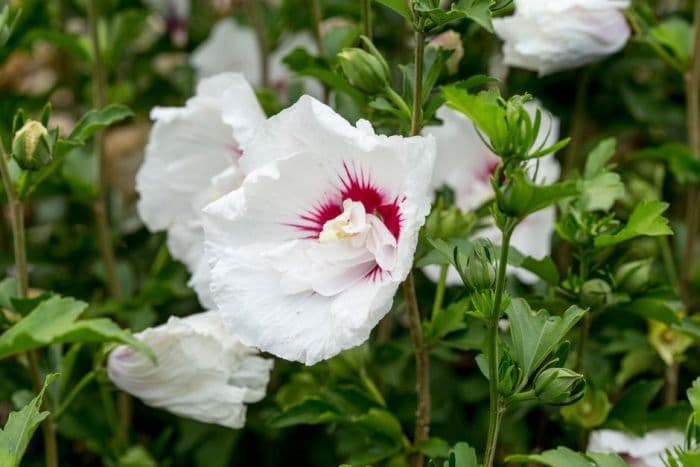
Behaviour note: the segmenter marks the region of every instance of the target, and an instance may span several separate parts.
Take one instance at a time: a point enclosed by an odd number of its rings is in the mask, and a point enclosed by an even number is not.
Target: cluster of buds
[[[534,383],[534,392],[537,399],[544,404],[557,405],[569,405],[579,400],[584,396],[586,384],[584,376],[572,370],[565,368],[547,368],[536,376]]]

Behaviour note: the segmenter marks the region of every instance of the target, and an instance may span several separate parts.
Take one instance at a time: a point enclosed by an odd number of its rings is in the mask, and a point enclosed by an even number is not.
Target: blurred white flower
[[[209,38],[198,47],[191,55],[190,62],[197,72],[198,80],[223,72],[232,71],[241,72],[255,86],[262,86],[262,80],[261,61],[262,57],[254,29],[247,26],[240,25],[233,20],[225,19],[218,22],[214,27]],[[318,53],[315,43],[310,35],[306,33],[300,33],[284,38],[277,49],[273,50],[268,58],[269,72],[269,85],[282,94],[286,94],[292,78],[292,73],[283,62],[284,58],[295,49],[301,47],[313,54]],[[303,79],[302,83],[307,94],[318,96],[322,95],[322,86],[314,79]]]
[[[438,150],[431,185],[434,190],[446,185],[454,190],[456,206],[464,212],[472,211],[493,198],[494,194],[490,179],[500,159],[489,150],[480,138],[472,122],[461,113],[444,106],[437,111],[437,117],[443,120],[442,126],[427,126],[423,133],[434,135]],[[540,259],[550,253],[551,241],[555,220],[555,207],[551,206],[530,215],[519,224],[511,237],[511,245],[524,254]],[[544,143],[548,146],[557,142],[559,133],[559,121],[532,100],[525,105],[532,116],[539,108],[543,116],[540,131],[535,147]],[[540,159],[530,161],[528,167],[539,183],[552,183],[558,180],[561,167],[552,154]],[[488,238],[496,244],[500,244],[501,239],[499,230],[493,225],[476,232],[476,238]],[[532,273],[521,269],[512,269],[521,281],[533,284],[537,279]],[[462,283],[457,271],[452,268],[448,271],[447,284],[457,285]],[[438,279],[438,267],[428,267],[423,270],[433,281]]]
[[[367,339],[371,330],[390,309],[395,291],[410,271],[419,231],[430,208],[429,184],[435,153],[433,137],[377,136],[368,121],[360,120],[355,128],[329,107],[308,96],[303,96],[297,103],[268,120],[249,146],[240,163],[247,176],[241,188],[206,206],[204,223],[207,255],[210,263],[212,296],[230,332],[243,343],[291,360],[312,364],[360,344]]]
[[[450,75],[455,74],[458,70],[460,62],[464,55],[464,50],[460,34],[452,30],[448,30],[433,38],[429,43],[427,47],[440,48],[453,51],[453,52],[446,62],[446,67]]]
[[[204,256],[201,208],[218,197],[238,187],[243,177],[237,163],[242,153],[242,145],[265,120],[265,116],[256,99],[254,92],[240,73],[225,73],[204,80],[199,84],[196,95],[180,108],[154,108],[151,116],[155,121],[146,150],[145,160],[136,177],[136,188],[139,193],[138,212],[148,228],[153,231],[168,230],[168,248],[174,257],[184,263],[193,275],[189,283],[196,291],[203,307],[213,306],[209,293],[209,271]]]
[[[170,34],[172,42],[178,46],[183,46],[187,41],[187,27],[190,16],[191,4],[191,0],[144,0],[144,2],[163,17],[166,23],[167,30]]]
[[[630,36],[630,28],[621,10],[629,6],[629,0],[515,0],[515,15],[503,18],[494,18],[493,23],[496,34],[504,40],[503,51],[505,64],[537,71],[541,76],[591,63],[622,49]]]
[[[259,356],[257,351],[244,346],[226,334],[218,312],[208,311],[183,318],[171,317],[167,323],[141,332],[135,336],[152,348],[159,362],[155,364],[144,355],[126,346],[119,346],[109,354],[107,367],[108,375],[117,387],[141,399],[145,404],[167,410],[177,415],[209,423],[214,423],[232,428],[241,428],[245,424],[246,404],[259,401],[264,397],[273,361]]]
[[[598,430],[591,433],[587,451],[592,452],[621,454],[630,467],[665,467],[661,456],[666,457],[665,449],[673,451],[673,447],[683,446],[685,439],[684,433],[677,430],[667,429],[650,431],[641,437],[614,430]]]

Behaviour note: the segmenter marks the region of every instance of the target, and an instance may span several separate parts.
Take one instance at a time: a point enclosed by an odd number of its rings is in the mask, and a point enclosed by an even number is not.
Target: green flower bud
[[[511,172],[503,184],[495,187],[496,191],[496,198],[498,209],[509,216],[517,218],[524,217],[528,212],[530,202],[536,190],[524,169],[519,168]]]
[[[583,397],[586,384],[584,377],[570,369],[564,368],[548,368],[536,376],[534,383],[534,389],[535,395],[539,401],[545,404],[556,405],[568,405],[577,401]]]
[[[47,129],[39,121],[28,120],[20,130],[16,132],[12,144],[12,154],[16,161],[22,169],[33,171],[37,170],[46,165],[52,160],[52,146]]]
[[[631,293],[639,292],[642,289],[649,283],[652,267],[652,259],[645,259],[626,263],[618,267],[614,275],[615,281],[618,287],[626,292]]]
[[[585,282],[584,283],[581,288],[581,305],[588,308],[593,308],[604,305],[610,302],[612,297],[612,290],[609,284],[605,281],[601,279],[592,279]]]
[[[338,60],[344,73],[347,77],[351,85],[371,95],[379,94],[387,88],[389,81],[388,73],[381,60],[374,55],[358,48],[346,48],[338,54]]]
[[[474,243],[471,253],[467,255],[464,251],[459,248],[455,249],[454,257],[456,267],[465,285],[473,291],[487,290],[493,288],[496,278],[496,269],[493,248],[489,241],[478,241]]]
[[[428,238],[435,239],[445,239],[462,238],[466,237],[475,221],[475,215],[472,213],[464,213],[454,206],[445,209],[443,199],[439,199],[426,220],[425,229],[425,233]]]

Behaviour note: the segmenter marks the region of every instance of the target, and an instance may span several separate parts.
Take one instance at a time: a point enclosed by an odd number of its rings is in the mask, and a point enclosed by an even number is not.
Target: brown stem
[[[108,180],[103,148],[103,132],[99,131],[95,134],[94,141],[95,158],[97,163],[99,176],[99,193],[93,203],[93,212],[95,220],[100,253],[105,270],[106,284],[109,294],[113,298],[119,298],[121,294],[118,280],[113,241],[108,217],[106,197]],[[100,110],[106,105],[106,77],[102,58],[98,26],[98,16],[96,0],[89,0],[87,4],[88,18],[93,54],[93,105]]]
[[[99,192],[92,206],[96,224],[96,228],[101,258],[104,264],[107,290],[111,298],[118,299],[122,296],[117,273],[116,260],[112,235],[107,208],[108,176],[104,156],[104,131],[98,131],[94,138],[94,148],[99,174]],[[102,58],[100,40],[98,28],[99,22],[99,16],[96,0],[89,0],[87,4],[88,21],[93,52],[93,105],[100,110],[107,104],[106,90],[107,86],[107,79]],[[132,405],[131,396],[124,392],[119,392],[117,396],[119,407],[122,408],[117,428],[116,439],[122,445],[127,444],[129,428],[131,424],[132,413],[129,409]]]
[[[411,335],[413,340],[416,354],[416,390],[418,398],[418,403],[416,411],[416,421],[414,435],[414,446],[427,440],[429,436],[431,403],[429,380],[429,358],[428,351],[423,338],[421,319],[417,303],[413,273],[411,272],[404,283],[403,287]],[[411,455],[411,465],[415,467],[422,466],[424,461],[423,454],[416,452]]]
[[[700,158],[700,56],[700,9],[700,5],[696,5],[694,12],[694,30],[691,67],[685,76],[686,111],[688,138],[690,149],[696,158]],[[697,188],[693,187],[689,190],[687,197],[686,230],[686,240],[680,277],[680,295],[687,308],[691,305],[690,281],[694,259],[695,248],[700,212],[698,207],[699,195]]]
[[[24,207],[14,188],[7,163],[7,158],[2,141],[0,141],[0,173],[8,201],[11,217],[11,224],[13,235],[13,242],[17,281],[17,290],[19,298],[26,298],[28,294],[28,268],[27,264],[24,217]],[[58,451],[56,439],[56,429],[53,417],[50,413],[42,423],[42,430],[45,452],[46,467],[58,467]],[[35,394],[40,394],[42,387],[41,375],[36,350],[26,351],[28,361],[33,390]],[[42,400],[41,407],[43,411],[47,411],[48,407],[46,401]]]
[[[671,406],[676,404],[678,395],[679,364],[675,362],[670,365],[667,365],[665,369],[664,402],[666,406]]]

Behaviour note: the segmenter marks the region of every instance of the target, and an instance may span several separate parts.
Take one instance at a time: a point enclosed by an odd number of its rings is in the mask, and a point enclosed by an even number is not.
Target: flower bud
[[[477,291],[491,289],[494,285],[496,278],[496,270],[492,245],[487,241],[476,241],[470,254],[467,254],[462,250],[456,247],[454,257],[456,267],[465,285],[473,291]]]
[[[575,402],[583,397],[586,384],[584,377],[570,369],[564,368],[548,368],[540,373],[536,378],[534,382],[534,388],[535,394],[538,400],[543,403],[553,405],[567,405]]]
[[[591,279],[583,283],[581,290],[581,305],[588,308],[593,308],[607,304],[611,300],[612,294],[612,290],[609,284],[605,281],[601,279]]]
[[[37,170],[46,165],[52,160],[52,146],[47,129],[39,121],[28,120],[20,130],[16,132],[12,144],[12,150],[13,156],[21,168],[30,171]]]
[[[618,287],[628,293],[634,293],[639,291],[647,285],[651,276],[652,264],[652,259],[645,259],[626,263],[618,267],[614,275],[615,281]]]
[[[518,168],[508,175],[508,177],[502,185],[496,187],[496,197],[498,210],[512,217],[521,218],[527,214],[530,202],[536,190],[524,169]]]
[[[344,73],[347,77],[351,85],[369,94],[374,95],[383,91],[388,85],[389,79],[387,71],[380,59],[364,50],[357,48],[346,48],[338,54],[338,60]]]
[[[464,50],[460,34],[452,30],[447,30],[437,36],[429,42],[428,47],[438,49],[440,48],[452,51],[452,53],[446,62],[446,67],[449,75],[454,75],[458,70],[459,64],[464,54]]]

